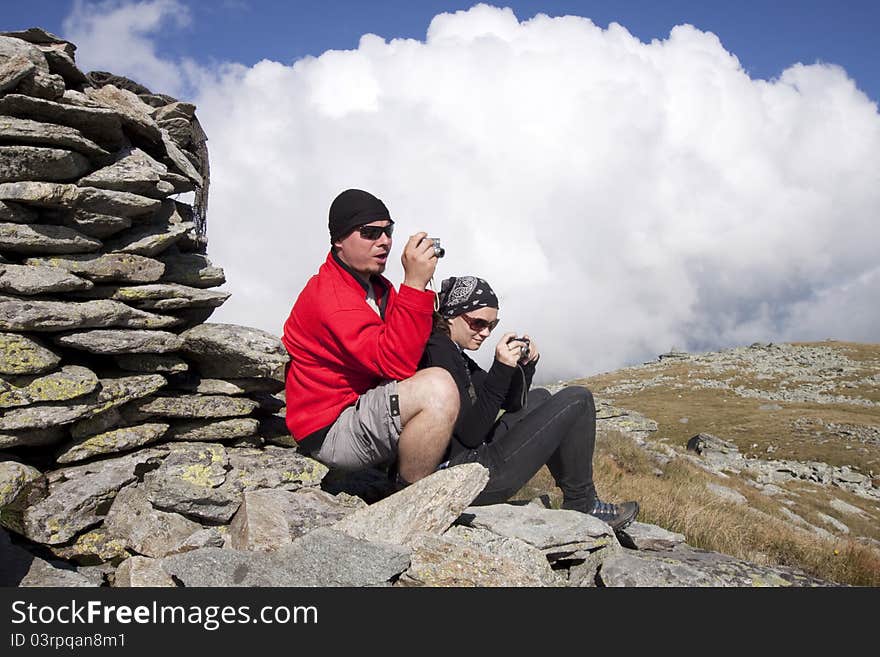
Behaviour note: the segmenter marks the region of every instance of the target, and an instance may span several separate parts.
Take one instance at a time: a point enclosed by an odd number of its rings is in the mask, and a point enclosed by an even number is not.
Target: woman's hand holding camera
[[[517,337],[516,333],[510,332],[504,334],[496,346],[495,353],[495,359],[506,365],[513,367],[538,360],[539,354],[536,345],[527,334],[521,337]]]
[[[537,345],[533,339],[526,333],[523,337],[529,341],[528,355],[526,359],[522,364],[530,362],[537,362],[540,355]]]
[[[433,242],[429,239],[423,239],[428,236],[426,232],[420,232],[410,237],[402,253],[401,260],[405,274],[403,284],[421,290],[425,290],[436,269],[437,262]]]

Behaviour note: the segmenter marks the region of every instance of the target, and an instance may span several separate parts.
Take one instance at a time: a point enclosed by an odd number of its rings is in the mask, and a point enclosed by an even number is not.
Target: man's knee
[[[412,403],[416,412],[424,410],[433,410],[450,416],[454,419],[458,414],[460,402],[459,391],[451,375],[444,368],[432,367],[419,371],[414,375],[398,384],[399,391],[406,403]]]

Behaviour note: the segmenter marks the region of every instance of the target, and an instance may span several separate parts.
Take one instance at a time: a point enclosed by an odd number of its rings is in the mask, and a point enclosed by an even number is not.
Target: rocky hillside
[[[229,294],[212,289],[224,283],[223,272],[208,260],[205,233],[208,168],[206,143],[193,106],[112,74],[77,69],[74,45],[38,29],[0,35],[0,486],[0,583],[9,586],[226,586],[349,585],[450,586],[810,585],[826,583],[795,569],[756,563],[690,547],[682,535],[640,522],[618,535],[594,517],[550,508],[539,500],[477,508],[469,506],[486,482],[486,470],[474,464],[445,470],[393,495],[381,470],[344,477],[299,453],[285,432],[282,384],[287,355],[277,337],[248,327],[205,323]],[[603,423],[615,422],[663,458],[673,458],[647,437],[657,433],[657,423],[605,404],[600,411]],[[876,488],[853,464],[830,462],[817,476],[873,501]],[[723,453],[709,467],[748,470],[729,443],[707,438],[698,444],[703,452]],[[652,388],[637,375],[602,392],[623,396]],[[718,427],[697,421],[693,403],[688,426],[726,436]],[[830,430],[805,415],[801,431]],[[790,471],[771,464],[764,478]],[[834,427],[865,425],[834,417]]]

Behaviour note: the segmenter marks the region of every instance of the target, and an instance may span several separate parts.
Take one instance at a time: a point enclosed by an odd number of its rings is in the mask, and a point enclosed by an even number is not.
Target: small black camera
[[[509,339],[507,343],[514,342],[519,342],[523,343],[523,347],[518,362],[524,364],[528,360],[530,348],[530,342],[528,338],[524,337],[518,337],[514,336]]]

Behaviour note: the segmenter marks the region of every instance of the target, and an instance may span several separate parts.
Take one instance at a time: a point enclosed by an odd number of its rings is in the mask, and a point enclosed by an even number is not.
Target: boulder
[[[27,76],[21,80],[15,90],[19,93],[26,95],[49,100],[56,100],[62,97],[65,91],[63,78],[55,74],[45,74],[35,69],[33,74]]]
[[[135,254],[115,253],[57,257],[29,258],[24,262],[29,265],[37,265],[43,267],[52,267],[78,275],[94,281],[103,283],[110,282],[149,283],[161,278],[165,270],[165,264],[156,260]]]
[[[26,300],[0,294],[0,331],[59,331],[75,329],[121,327],[139,329],[161,329],[173,326],[179,321],[175,318],[158,315],[132,308],[123,303],[110,300],[99,300],[80,302],[73,302]]]
[[[158,440],[166,433],[169,425],[161,423],[152,423],[121,428],[90,436],[76,441],[62,448],[57,454],[56,461],[61,464],[73,463],[95,457],[122,452],[145,446]]]
[[[89,171],[91,166],[87,158],[77,152],[63,149],[21,145],[0,146],[0,182],[26,181],[30,180],[43,181],[66,181],[76,179]]]
[[[222,285],[226,282],[225,276],[222,268],[213,266],[206,255],[190,253],[172,253],[168,250],[158,258],[165,264],[165,271],[162,280],[169,283],[178,283],[182,285],[199,288],[215,287]]]
[[[685,535],[672,532],[658,526],[637,522],[633,522],[618,534],[618,538],[623,546],[634,549],[643,550],[661,551],[670,550],[685,542]]]
[[[25,495],[30,487],[41,477],[41,473],[34,467],[15,461],[5,460],[0,462],[0,510],[15,503],[21,496]]]
[[[0,94],[15,88],[21,82],[34,74],[36,69],[35,64],[23,56],[16,56],[8,58],[4,58],[0,55]]]
[[[142,556],[134,556],[122,562],[116,570],[113,582],[113,587],[176,587],[175,581],[164,571],[161,560]]]
[[[126,549],[125,542],[109,534],[101,525],[92,529],[77,535],[72,541],[59,545],[47,546],[47,548],[54,556],[79,565],[95,565],[107,563],[117,563],[131,556]]]
[[[163,180],[162,176],[167,173],[167,167],[154,159],[140,149],[135,148],[121,152],[113,164],[98,170],[79,180],[78,185],[127,192],[155,198],[163,198],[174,192],[173,185]]]
[[[0,375],[25,375],[40,374],[55,369],[61,360],[58,355],[34,338],[14,333],[0,333]]]
[[[182,118],[171,118],[158,121],[160,128],[165,131],[174,143],[181,149],[186,148],[191,142],[193,128],[190,119]]]
[[[0,266],[0,292],[24,296],[59,293],[90,289],[94,284],[90,281],[58,268],[35,265],[18,265],[9,264]]]
[[[125,143],[125,137],[122,131],[119,115],[110,109],[98,107],[82,107],[45,100],[19,94],[9,94],[0,99],[0,114],[15,117],[68,126],[78,130],[85,136],[106,149],[115,151]]]
[[[334,525],[334,529],[367,540],[378,540],[405,545],[419,533],[439,534],[447,529],[484,488],[488,480],[488,470],[480,464],[470,463],[441,470],[368,507],[357,511]]]
[[[96,354],[153,353],[163,353],[177,351],[182,347],[183,341],[175,333],[153,330],[93,329],[80,332],[61,335],[54,338],[54,342],[60,346],[84,350]]]
[[[97,88],[89,87],[85,89],[85,94],[91,99],[113,110],[120,116],[124,129],[134,136],[151,144],[158,144],[163,141],[163,137],[157,124],[149,114],[150,107],[141,101],[136,94],[111,84]]]
[[[99,240],[91,238],[65,226],[30,224],[0,223],[0,250],[23,254],[40,253],[77,253],[95,251],[101,248],[102,244]]]
[[[38,71],[48,74],[49,68],[44,55],[38,48],[24,40],[10,36],[0,36],[0,63],[17,58],[23,58],[31,62]]]
[[[289,357],[280,340],[275,336],[262,330],[227,324],[202,324],[180,334],[184,341],[183,354],[196,362],[202,375],[213,378],[264,377],[284,381],[284,371]]]

